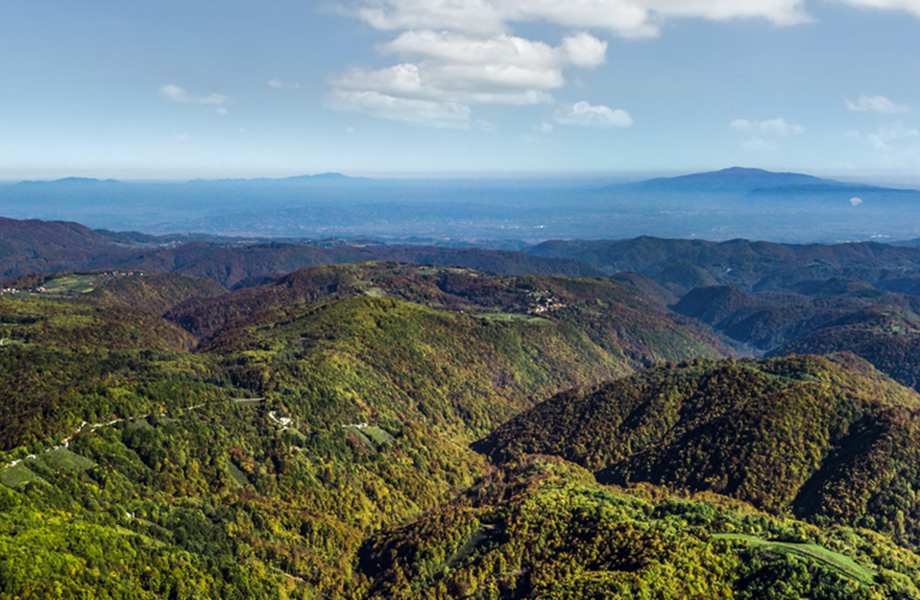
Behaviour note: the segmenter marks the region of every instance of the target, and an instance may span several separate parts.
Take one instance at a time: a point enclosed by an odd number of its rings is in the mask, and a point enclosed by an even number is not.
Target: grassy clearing
[[[52,471],[69,470],[67,471],[78,472],[87,470],[97,465],[93,461],[76,454],[65,448],[59,448],[42,454],[35,459],[38,462],[43,464]]]
[[[227,465],[229,473],[233,481],[239,485],[244,487],[250,484],[248,478],[244,472],[231,461],[227,461]]]
[[[361,444],[369,450],[376,450],[376,446],[372,440],[368,437],[365,434],[366,429],[362,429],[357,427],[352,426],[343,427],[345,430],[354,434]]]
[[[141,429],[152,429],[152,427],[149,423],[145,418],[140,418],[132,421],[127,424],[127,428],[132,430]]]
[[[17,488],[28,483],[34,483],[36,482],[47,483],[46,481],[27,468],[24,464],[20,463],[15,466],[0,469],[0,483],[11,488]]]
[[[369,426],[361,430],[364,434],[366,436],[380,445],[386,445],[395,441],[395,438],[388,432],[378,427],[373,426]]]
[[[55,278],[47,282],[42,286],[44,289],[44,294],[53,295],[77,295],[87,293],[93,291],[98,282],[102,277],[98,275],[77,275],[73,274]]]
[[[775,552],[789,554],[818,562],[830,568],[845,577],[853,579],[867,585],[872,585],[874,581],[874,573],[851,558],[818,545],[809,543],[796,543],[769,541],[755,536],[740,534],[717,534],[712,537],[723,539],[744,541],[755,547],[762,547]]]
[[[249,406],[259,404],[265,401],[264,398],[256,398],[252,399],[233,400],[237,405],[244,406]]]
[[[486,313],[477,315],[478,317],[492,321],[508,322],[523,321],[530,321],[532,317],[530,315],[495,312],[496,313]]]
[[[303,446],[307,445],[307,439],[304,434],[294,427],[289,427],[284,431],[284,436],[289,437],[294,444],[298,446]]]

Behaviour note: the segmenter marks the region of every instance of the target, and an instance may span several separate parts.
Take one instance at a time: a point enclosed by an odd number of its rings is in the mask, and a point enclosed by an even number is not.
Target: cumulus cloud
[[[760,121],[745,119],[736,119],[730,123],[730,128],[737,132],[784,137],[803,134],[804,130],[802,126],[787,123],[783,118],[779,117],[774,119]]]
[[[896,10],[905,11],[920,16],[920,0],[836,0],[839,2],[853,6],[860,7],[884,10]]]
[[[277,78],[273,78],[267,81],[267,86],[275,90],[295,90],[300,88],[299,82],[285,82]]]
[[[520,106],[554,102],[550,92],[565,86],[564,70],[569,67],[586,68],[597,67],[606,61],[607,43],[587,33],[577,33],[563,38],[557,46],[506,34],[484,37],[445,31],[406,31],[378,48],[383,55],[396,55],[406,61],[383,69],[366,69],[357,66],[329,78],[334,94],[349,92],[354,94],[369,93],[407,101],[404,106],[422,108],[428,106],[409,101],[433,102],[442,106],[501,105]],[[426,117],[410,121],[421,123],[439,122]]]
[[[581,101],[567,107],[557,110],[554,116],[554,120],[557,124],[571,126],[609,128],[626,128],[632,125],[633,121],[629,113],[621,109],[612,109],[603,105],[592,105],[585,101]]]
[[[554,47],[542,42],[504,34],[491,37],[473,37],[452,32],[426,30],[422,31],[408,31],[381,47],[382,52],[404,55],[413,55],[436,59],[443,62],[480,65],[510,65],[527,68],[543,69],[552,67],[559,68],[569,65],[588,68],[599,66],[606,61],[607,43],[585,32],[564,38],[560,46]]]
[[[713,21],[756,19],[778,26],[790,26],[811,21],[804,0],[385,0],[339,0],[347,6],[343,12],[380,31],[393,32],[393,39],[377,47],[381,54],[398,57],[399,64],[383,69],[355,69],[331,78],[333,92],[371,92],[399,99],[462,104],[528,104],[552,101],[551,92],[566,84],[565,69],[596,67],[606,62],[607,44],[595,35],[610,34],[626,38],[653,38],[661,35],[668,23],[681,19],[702,19]],[[513,35],[514,27],[526,23],[548,24],[574,33],[555,46],[545,42]],[[920,13],[920,0],[831,0],[839,3]],[[790,124],[779,135],[795,135],[802,131]],[[762,135],[777,135],[771,128],[782,124],[768,124]],[[752,123],[750,134],[760,129]]]
[[[374,28],[382,30],[444,30],[483,34],[507,33],[511,22],[547,22],[570,28],[605,29],[624,37],[640,38],[658,36],[665,21],[678,18],[701,18],[715,21],[748,18],[763,19],[778,25],[793,25],[810,20],[801,0],[652,0],[531,0],[363,0],[352,13]]]
[[[426,101],[441,106],[494,104],[523,105],[553,102],[552,92],[566,86],[566,70],[595,68],[606,63],[608,43],[596,37],[598,31],[629,38],[656,38],[667,20],[683,18],[718,20],[758,18],[783,26],[809,21],[803,0],[585,0],[363,0],[350,0],[346,13],[381,31],[393,32],[394,38],[377,46],[381,55],[398,57],[395,65],[373,69],[357,67],[330,77],[330,86],[335,97],[389,98],[401,101],[401,107],[427,107]],[[629,120],[626,111],[592,112],[596,107],[578,104],[586,113],[559,112],[557,118],[575,123],[587,120],[593,126],[621,126]],[[559,26],[571,32],[555,45],[514,35],[512,26],[524,23],[544,23]],[[358,111],[361,103],[344,103]],[[421,116],[413,122],[432,122]]]
[[[872,112],[886,114],[901,113],[908,112],[909,109],[905,106],[896,104],[887,98],[881,95],[871,96],[864,95],[854,102],[848,99],[846,101],[846,105],[851,111],[858,112]]]
[[[204,96],[198,96],[191,94],[184,89],[174,84],[170,84],[160,87],[160,93],[163,98],[169,101],[180,103],[206,105],[219,106],[229,102],[229,97],[222,94],[214,93]]]
[[[375,91],[409,99],[422,99],[473,104],[529,105],[553,101],[545,90],[561,87],[563,80],[558,72],[530,70],[510,65],[506,66],[432,65],[401,64],[389,68],[371,71],[355,68],[330,80],[336,90]]]
[[[374,91],[354,91],[338,90],[333,93],[330,107],[340,110],[365,113],[378,118],[449,129],[469,129],[471,125],[471,112],[469,107],[456,103],[403,98]]]

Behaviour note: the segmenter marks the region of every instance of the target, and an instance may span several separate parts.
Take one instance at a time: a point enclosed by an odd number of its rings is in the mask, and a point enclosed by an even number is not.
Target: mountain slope
[[[595,485],[589,473],[544,456],[516,464],[476,485],[449,506],[408,525],[390,528],[370,538],[361,548],[360,570],[372,578],[371,598],[456,598],[460,597],[549,598],[768,598],[895,598],[917,593],[918,557],[868,531],[822,530],[801,522],[767,516],[745,505],[708,495],[687,499],[667,498],[665,490],[649,488],[629,491]]]
[[[812,176],[794,173],[777,173],[759,169],[732,167],[720,171],[692,174],[668,178],[658,178],[628,185],[632,189],[645,192],[687,193],[719,193],[746,194],[755,190],[791,186],[800,186],[823,185],[837,183]]]
[[[915,313],[902,311],[886,307],[876,307],[850,314],[828,323],[826,327],[815,330],[795,339],[771,352],[771,356],[784,356],[792,354],[828,354],[838,352],[850,352],[861,357],[902,385],[920,390],[920,320]]]
[[[94,231],[76,223],[0,219],[0,279],[10,280],[37,273],[114,270],[178,273],[212,280],[228,288],[252,277],[291,272],[307,266],[385,260],[431,264],[454,265],[515,275],[531,273],[573,276],[593,276],[601,274],[598,270],[570,259],[548,259],[517,252],[471,248],[463,249],[417,246],[353,246],[345,245],[323,248],[293,243],[211,243],[203,242],[179,243],[171,236],[156,238],[141,235]]]
[[[523,454],[555,454],[594,470],[599,480],[614,483],[647,482],[698,491],[707,490],[741,499],[770,510],[797,508],[804,517],[856,524],[871,518],[882,529],[918,544],[920,532],[907,515],[918,514],[920,506],[908,490],[920,481],[920,450],[908,440],[920,433],[915,417],[920,413],[920,399],[851,355],[831,360],[814,357],[795,357],[765,361],[690,362],[675,367],[659,367],[592,389],[567,391],[518,416],[473,447],[503,462]],[[894,513],[897,506],[903,507],[900,520]]]
[[[327,418],[357,422],[423,420],[453,434],[468,437],[482,434],[540,398],[569,386],[599,381],[628,372],[658,358],[720,353],[679,326],[633,311],[623,310],[623,320],[596,318],[583,323],[575,311],[569,316],[535,317],[527,314],[493,313],[481,316],[437,310],[397,300],[364,296],[341,299],[322,304],[293,304],[267,310],[223,329],[204,344],[202,351],[226,356],[227,370],[235,380],[261,394],[292,393],[304,399],[304,417],[324,415],[330,407],[337,412]]]
[[[496,317],[503,315],[532,316],[555,316],[569,319],[575,326],[604,321],[608,330],[615,318],[633,330],[628,335],[636,339],[653,334],[663,327],[684,327],[689,335],[695,335],[712,343],[710,336],[692,323],[662,307],[662,291],[643,285],[626,285],[608,280],[536,276],[504,277],[463,268],[412,265],[389,262],[374,262],[351,265],[323,266],[299,270],[264,286],[239,290],[222,296],[192,299],[175,307],[165,316],[196,336],[205,337],[235,319],[247,318],[263,310],[300,301],[315,303],[357,296],[386,296],[443,310]]]
[[[378,263],[307,269],[263,289],[239,293],[240,315],[229,314],[235,303],[201,298],[222,324],[195,352],[163,344],[177,327],[150,313],[135,321],[120,303],[168,300],[142,278],[118,280],[100,306],[61,297],[0,300],[21,338],[0,348],[0,596],[51,597],[62,590],[74,596],[124,598],[196,597],[296,599],[629,597],[652,592],[659,597],[796,598],[898,599],[915,594],[920,558],[891,542],[915,543],[916,397],[854,359],[789,359],[764,362],[696,361],[677,368],[660,367],[596,388],[597,406],[576,420],[577,407],[551,419],[567,439],[533,439],[602,463],[612,445],[626,443],[645,459],[618,461],[635,482],[650,468],[671,486],[705,484],[770,507],[791,508],[818,525],[768,515],[712,492],[689,500],[648,485],[626,491],[597,485],[591,472],[553,457],[494,465],[467,445],[503,420],[531,419],[525,408],[565,387],[591,385],[657,361],[720,354],[705,332],[661,306],[668,293],[635,275],[624,283],[590,278],[504,277],[458,268]],[[604,405],[604,389],[643,389],[615,435],[617,408]],[[123,326],[122,340],[143,342],[108,349],[102,336],[72,337],[74,325],[105,331],[97,322]],[[688,444],[688,435],[708,426],[721,435],[731,424],[742,434]],[[764,443],[770,463],[747,450],[751,437]],[[619,472],[597,463],[597,477],[613,479]],[[891,536],[837,526],[854,522]],[[85,280],[70,287],[82,298]]]
[[[609,273],[635,271],[650,277],[679,296],[685,295],[700,279],[698,272],[692,274],[689,284],[675,277],[673,270],[682,264],[691,265],[694,270],[700,269],[717,284],[734,286],[745,291],[758,291],[790,289],[804,281],[837,277],[856,280],[875,285],[888,279],[901,279],[920,270],[920,249],[890,246],[876,243],[858,243],[834,245],[799,245],[749,241],[740,239],[717,243],[698,240],[687,240],[641,237],[629,240],[609,241],[550,241],[533,247],[528,252],[539,256],[575,259]]]
[[[17,291],[7,293],[12,297],[27,297],[57,300],[69,299],[102,306],[131,308],[157,314],[162,314],[177,304],[192,298],[206,297],[224,294],[227,290],[215,282],[172,273],[149,274],[142,272],[120,271],[98,272],[54,273],[28,276],[4,283],[6,289]]]
[[[795,287],[798,292],[763,292],[751,294],[730,286],[710,286],[694,288],[671,307],[678,313],[698,319],[733,339],[762,352],[772,351],[809,333],[870,309],[899,311],[905,314],[911,314],[920,309],[920,298],[881,291],[859,282],[839,279],[806,281]]]

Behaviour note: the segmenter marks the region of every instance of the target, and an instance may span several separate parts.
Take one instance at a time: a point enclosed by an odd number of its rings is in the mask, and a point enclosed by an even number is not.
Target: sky
[[[0,180],[44,179],[71,176],[146,180],[233,177],[272,177],[329,172],[384,177],[619,175],[686,173],[739,165],[881,181],[920,181],[920,0],[297,0],[204,2],[197,0],[0,0]]]

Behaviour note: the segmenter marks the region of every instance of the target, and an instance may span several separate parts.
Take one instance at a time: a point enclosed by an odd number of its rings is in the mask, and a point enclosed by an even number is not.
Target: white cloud
[[[621,109],[615,110],[603,105],[591,105],[587,102],[582,101],[570,106],[557,110],[554,116],[554,121],[558,124],[572,126],[610,128],[626,128],[632,125],[633,121],[629,113]]]
[[[590,68],[605,64],[607,44],[586,32],[564,38],[560,46],[553,47],[546,43],[504,34],[491,37],[478,37],[443,31],[425,31],[408,31],[381,47],[382,52],[404,55],[415,55],[450,63],[485,65],[511,65],[530,68],[562,67],[568,65]]]
[[[871,145],[879,149],[884,149],[888,147],[890,143],[920,137],[920,131],[914,128],[910,128],[900,124],[896,124],[893,126],[880,128],[877,132],[867,135],[865,139]]]
[[[747,150],[759,152],[765,152],[777,150],[776,144],[769,142],[758,136],[752,136],[752,137],[742,142],[742,147]]]
[[[566,85],[566,73],[568,69],[597,67],[606,63],[608,44],[594,35],[599,31],[628,38],[649,38],[659,36],[664,25],[673,19],[698,18],[716,21],[735,19],[760,19],[778,25],[791,25],[810,21],[802,0],[391,0],[346,0],[350,6],[342,11],[381,31],[393,32],[394,38],[378,46],[379,53],[399,57],[399,63],[383,69],[354,68],[329,78],[333,93],[348,92],[359,93],[370,92],[396,99],[463,105],[488,104],[520,105],[553,102],[551,92]],[[544,41],[513,35],[514,26],[525,23],[546,23],[573,32],[554,46]],[[625,122],[624,115],[612,110],[614,122]],[[603,122],[603,117],[589,112],[593,120]]]
[[[330,104],[333,109],[364,113],[375,117],[441,128],[456,129],[469,129],[471,124],[471,110],[466,106],[455,103],[402,98],[373,91],[355,91],[335,90]]]
[[[745,119],[736,119],[730,123],[730,128],[735,131],[741,133],[747,133],[785,137],[793,135],[801,135],[804,131],[804,127],[797,125],[787,123],[783,118],[779,117],[774,119],[760,121]]]
[[[407,63],[374,71],[355,68],[330,80],[336,91],[373,91],[396,97],[468,104],[528,105],[551,102],[552,98],[543,90],[561,87],[562,75],[554,71],[536,71],[514,66],[443,65],[411,64]]]
[[[891,143],[918,138],[920,138],[920,130],[914,128],[908,127],[901,123],[896,123],[889,126],[879,128],[876,132],[865,135],[858,131],[850,130],[844,133],[845,137],[870,145],[880,150],[884,150],[888,148]]]
[[[300,88],[299,82],[290,82],[292,83],[284,82],[277,78],[273,78],[267,81],[267,85],[271,88],[277,90],[295,90]]]
[[[219,116],[228,116],[229,112],[226,108],[222,107],[220,107],[216,109],[216,114]]]
[[[547,135],[553,133],[554,127],[552,123],[547,122],[543,122],[532,130],[536,133]]]
[[[790,124],[780,117],[773,119],[759,121],[747,119],[737,119],[731,122],[729,126],[735,132],[744,134],[748,137],[742,142],[742,147],[747,150],[760,152],[777,150],[779,146],[769,138],[775,139],[803,134],[805,129],[800,125]]]
[[[849,201],[852,206],[858,206],[864,202],[861,198],[857,197],[852,197]]]
[[[191,94],[184,89],[174,84],[170,84],[160,87],[160,93],[164,99],[174,102],[190,104],[194,104],[220,106],[229,102],[229,97],[222,94],[215,93],[205,96],[195,96]]]
[[[716,21],[747,18],[763,19],[778,25],[791,25],[809,21],[803,0],[570,0],[563,2],[555,0],[364,0],[353,14],[375,28],[382,30],[444,30],[483,34],[507,33],[510,23],[531,22],[547,22],[569,28],[606,29],[620,36],[637,38],[658,36],[663,23],[670,19],[683,18],[701,18]]]
[[[607,43],[587,33],[578,33],[565,37],[558,46],[509,35],[479,36],[446,31],[406,31],[378,49],[385,55],[396,55],[409,60],[389,67],[373,70],[356,67],[331,77],[329,81],[334,92],[371,92],[397,99],[430,101],[443,105],[501,105],[520,106],[554,102],[550,92],[566,85],[564,71],[567,67],[594,68],[606,62]],[[419,118],[417,122],[430,122],[428,118]],[[406,103],[406,107],[427,105]]]
[[[870,96],[863,95],[856,102],[846,99],[846,105],[851,111],[860,112],[872,112],[886,114],[901,113],[908,112],[909,109],[905,106],[896,104],[882,95]]]
[[[896,10],[905,11],[920,16],[920,0],[836,0],[839,2],[853,6],[885,10]]]

